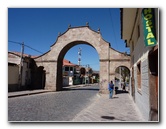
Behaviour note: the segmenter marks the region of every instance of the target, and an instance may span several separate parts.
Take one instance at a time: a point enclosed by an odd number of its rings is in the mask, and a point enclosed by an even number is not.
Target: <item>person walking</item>
[[[114,85],[112,80],[108,85],[109,93],[110,91],[109,98],[112,99],[113,97],[113,95]]]

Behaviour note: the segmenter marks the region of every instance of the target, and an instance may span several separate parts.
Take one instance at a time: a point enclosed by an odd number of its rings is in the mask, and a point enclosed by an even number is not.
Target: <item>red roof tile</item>
[[[74,64],[69,61],[65,59],[63,59],[63,66],[76,66],[76,64]]]

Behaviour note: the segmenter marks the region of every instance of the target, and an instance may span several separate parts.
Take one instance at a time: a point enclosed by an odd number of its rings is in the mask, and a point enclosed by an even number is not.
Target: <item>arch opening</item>
[[[123,91],[129,91],[130,76],[130,71],[128,67],[124,66],[118,66],[115,70],[115,85],[116,89]]]
[[[99,72],[100,68],[99,63],[99,55],[97,51],[94,46],[93,47],[90,43],[82,41],[76,41],[74,42],[68,43],[61,51],[58,56],[57,65],[57,72],[56,87],[57,91],[59,91],[63,90],[63,87],[70,86],[70,85],[87,84],[97,83],[99,80]],[[82,49],[83,53],[82,56],[87,56],[87,59],[83,58],[82,59],[80,64],[78,64],[78,48],[80,48],[83,47]],[[96,65],[96,59],[97,61],[98,68],[96,69],[95,69],[93,61],[89,62],[90,59],[93,58],[92,55],[95,55],[96,58],[95,63]],[[71,54],[70,51],[74,51],[75,52]],[[70,56],[74,57],[70,59],[69,56]],[[67,64],[65,67],[65,62],[67,62]],[[94,50],[92,51],[88,51],[88,50]],[[68,54],[69,52],[70,54],[70,55]],[[86,55],[90,54],[89,55],[89,56]],[[84,49],[89,49],[87,50]],[[68,65],[70,66],[67,66]]]

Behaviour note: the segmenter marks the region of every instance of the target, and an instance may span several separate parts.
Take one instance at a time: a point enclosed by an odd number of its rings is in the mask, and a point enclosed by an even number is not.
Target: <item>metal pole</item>
[[[20,81],[19,82],[19,89],[21,87],[22,83],[22,76],[23,64],[23,60],[24,46],[24,42],[22,43],[21,52],[20,63],[19,76]]]
[[[81,63],[81,48],[79,48],[78,53],[78,64],[80,67]]]
[[[88,65],[88,85],[89,83],[89,63]]]

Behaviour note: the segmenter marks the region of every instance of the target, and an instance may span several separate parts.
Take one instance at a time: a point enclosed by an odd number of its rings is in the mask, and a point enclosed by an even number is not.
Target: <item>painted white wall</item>
[[[148,68],[149,70],[148,63],[148,54],[152,47],[146,47],[144,43],[143,27],[142,22],[141,15],[141,11],[140,9],[139,14],[135,27],[133,35],[132,41],[134,41],[134,49],[133,53],[134,57],[134,70],[135,88],[135,102],[138,107],[144,118],[144,119],[148,121],[149,117],[150,107],[149,88],[149,83]],[[141,62],[141,87],[140,91],[138,88],[137,79],[137,66],[138,62]],[[138,35],[137,31],[138,32],[137,28],[138,24],[140,27],[140,37],[136,36]]]

